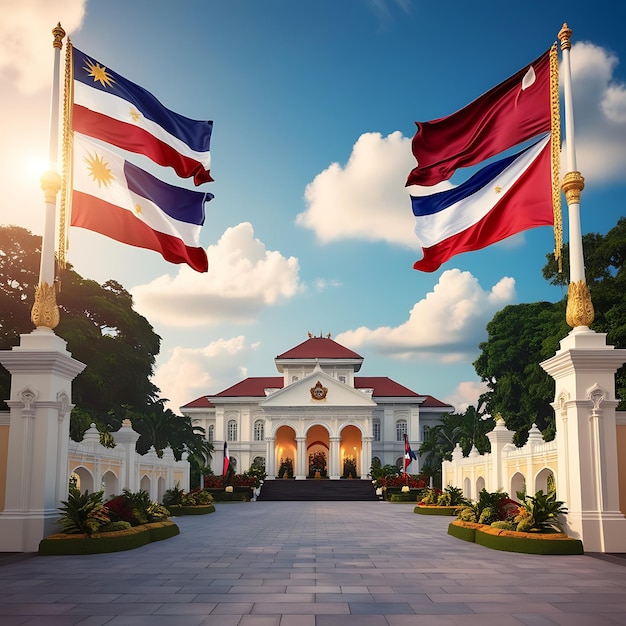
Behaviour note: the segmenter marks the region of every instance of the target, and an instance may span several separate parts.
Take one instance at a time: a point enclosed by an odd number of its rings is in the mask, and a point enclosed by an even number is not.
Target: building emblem
[[[327,394],[328,390],[326,387],[323,387],[320,381],[317,381],[315,386],[310,389],[311,396],[313,400],[322,400],[326,399]]]

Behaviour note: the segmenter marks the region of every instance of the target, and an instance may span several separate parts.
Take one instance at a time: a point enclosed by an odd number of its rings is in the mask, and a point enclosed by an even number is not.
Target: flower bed
[[[205,505],[172,505],[168,506],[168,510],[169,510],[172,516],[195,515],[202,515],[211,513],[215,512],[215,506],[212,504]]]
[[[555,555],[584,554],[582,542],[563,533],[557,532],[552,533],[522,532],[499,529],[483,524],[455,520],[448,526],[448,534],[457,538],[493,549],[511,552],[534,554]]]
[[[134,549],[152,542],[166,539],[179,534],[179,527],[172,521],[161,521],[132,527],[122,531],[102,533],[95,533],[90,536],[83,533],[79,534],[60,534],[50,535],[39,543],[39,555],[73,555],[106,553]]]
[[[424,515],[452,516],[456,515],[460,507],[457,505],[453,506],[437,505],[433,505],[423,504],[419,503],[414,509],[414,513]]]

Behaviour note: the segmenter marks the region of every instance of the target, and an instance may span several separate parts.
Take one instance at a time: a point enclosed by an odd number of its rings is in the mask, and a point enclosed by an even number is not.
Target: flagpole
[[[50,115],[48,164],[49,169],[41,177],[41,187],[44,193],[45,211],[45,221],[42,242],[39,282],[35,294],[35,299],[31,313],[31,320],[37,328],[47,328],[51,330],[59,324],[59,311],[56,303],[55,286],[55,239],[56,199],[61,186],[61,178],[57,170],[58,145],[59,107],[60,66],[61,49],[63,45],[62,41],[66,34],[59,22],[56,27],[52,29],[54,54],[53,78]]]
[[[566,317],[567,323],[574,329],[586,330],[593,321],[594,312],[590,294],[585,275],[580,216],[580,196],[584,186],[584,178],[577,169],[575,148],[573,106],[571,74],[570,57],[572,30],[564,23],[557,37],[561,42],[565,121],[566,149],[566,164],[567,172],[564,176],[561,188],[565,195],[568,206],[569,228],[570,280],[568,291]]]

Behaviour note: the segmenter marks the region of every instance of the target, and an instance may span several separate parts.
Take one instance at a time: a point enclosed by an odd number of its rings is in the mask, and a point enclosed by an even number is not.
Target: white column
[[[329,437],[330,445],[329,460],[328,475],[330,479],[340,479],[342,468],[340,468],[340,437]]]
[[[295,437],[296,443],[296,464],[294,469],[295,477],[298,480],[306,479],[307,472],[306,453],[306,437],[300,436]]]
[[[71,382],[86,366],[74,359],[66,349],[66,342],[57,336],[49,328],[41,327],[26,335],[21,335],[20,346],[0,353],[0,362],[11,373],[10,418],[5,508],[0,514],[0,552],[36,552],[41,539],[59,530],[54,523],[59,516],[60,500],[66,499],[68,491],[68,453]]]
[[[131,421],[127,419],[123,421],[121,428],[113,435],[116,445],[119,445],[124,451],[124,470],[121,479],[121,489],[127,488],[133,493],[139,491],[138,456],[136,450],[136,443],[140,436],[132,427]]]
[[[275,440],[274,437],[269,437],[269,436],[265,438],[266,440],[266,468],[265,470],[267,475],[266,479],[271,480],[275,479],[276,473],[275,444]]]
[[[491,453],[487,458],[489,465],[489,471],[486,477],[487,484],[486,487],[488,491],[494,492],[499,489],[508,492],[508,486],[504,485],[503,472],[503,456],[502,452],[505,445],[512,443],[514,433],[508,430],[502,417],[497,417],[495,427],[491,432],[486,433],[491,445]]]
[[[606,335],[576,328],[561,343],[560,349],[555,356],[540,364],[556,381],[554,409],[556,414],[556,436],[558,455],[557,498],[564,501],[568,509],[566,524],[568,534],[582,540],[586,552],[626,552],[626,519],[619,509],[619,493],[615,410],[617,403],[615,396],[615,372],[626,360],[626,350],[618,350],[606,344]]]
[[[372,460],[372,443],[373,437],[367,436],[362,438],[361,463],[360,471],[360,475],[361,479],[367,479],[369,470],[371,466]]]

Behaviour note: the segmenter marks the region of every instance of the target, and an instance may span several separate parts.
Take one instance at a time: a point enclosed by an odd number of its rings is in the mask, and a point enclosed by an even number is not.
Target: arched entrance
[[[340,445],[340,470],[342,478],[357,478],[366,473],[364,470],[362,456],[362,438],[361,431],[356,426],[348,425],[341,430]]]
[[[294,429],[289,426],[282,426],[276,431],[275,444],[275,453],[277,472],[277,477],[282,478],[286,476],[289,478],[294,477],[295,463],[297,451],[296,442],[296,435]]]
[[[307,464],[307,476],[310,478],[316,478],[316,472],[319,472],[320,477],[324,478],[329,476],[330,450],[330,439],[329,434],[326,428],[320,425],[313,425],[307,432],[306,440]]]

